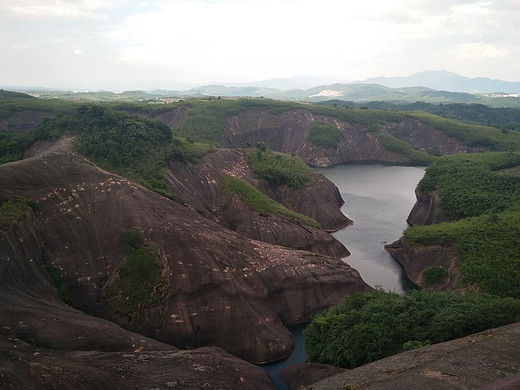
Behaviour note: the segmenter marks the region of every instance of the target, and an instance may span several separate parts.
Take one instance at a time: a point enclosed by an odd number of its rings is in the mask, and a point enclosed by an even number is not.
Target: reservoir
[[[374,164],[346,164],[325,168],[315,168],[335,184],[345,202],[340,210],[355,223],[334,233],[335,238],[344,244],[352,254],[343,260],[359,272],[364,281],[373,287],[380,287],[387,291],[402,293],[409,287],[401,267],[384,249],[384,245],[397,240],[408,225],[406,220],[415,202],[415,188],[424,175],[425,167],[394,166]],[[289,359],[263,366],[276,384],[278,389],[286,389],[285,385],[278,376],[279,371],[285,366],[306,361],[306,354],[303,346],[302,327],[291,329],[297,347]]]
[[[390,243],[400,238],[404,229],[408,226],[406,219],[416,201],[415,188],[424,175],[425,167],[347,164],[317,170],[322,173],[337,186],[345,202],[341,209],[344,214],[354,221],[354,225],[340,230],[333,234],[338,240],[344,244],[352,254],[343,260],[360,273],[364,281],[373,287],[381,287],[385,290],[403,293],[409,286],[400,266],[384,248],[385,243]]]

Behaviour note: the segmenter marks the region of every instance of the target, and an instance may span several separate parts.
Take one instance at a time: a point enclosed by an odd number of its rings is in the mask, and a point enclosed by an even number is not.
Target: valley
[[[517,167],[520,133],[453,121],[425,113],[322,106],[265,99],[192,99],[159,105],[113,102],[91,104],[9,96],[1,98],[0,199],[7,223],[0,225],[0,273],[2,366],[7,367],[1,376],[1,385],[19,387],[49,386],[69,387],[70,383],[81,383],[84,388],[96,388],[101,378],[115,388],[141,387],[198,388],[204,383],[214,389],[234,383],[233,388],[274,388],[266,374],[255,365],[288,357],[295,346],[287,326],[304,324],[348,295],[374,291],[353,267],[347,265],[350,252],[332,233],[353,224],[341,209],[345,201],[334,184],[315,168],[348,163],[375,163],[434,167],[454,156],[510,156],[506,162],[489,161],[494,170]],[[435,216],[449,215],[448,222],[456,219],[447,207],[432,200],[438,211],[421,220],[411,217],[416,225],[440,222]],[[436,288],[460,288],[454,247],[445,247],[451,254],[450,283]],[[400,259],[407,272],[421,262],[419,274],[433,265],[429,254],[409,267]],[[19,199],[27,203],[20,214],[7,214]],[[41,376],[42,372],[67,373],[58,379]],[[419,201],[432,195],[432,187],[418,193]],[[494,209],[498,223],[508,209]],[[122,373],[111,379],[102,371],[106,369]],[[122,242],[133,233],[130,250]],[[514,285],[505,295],[516,297]],[[419,286],[423,279],[408,275]]]

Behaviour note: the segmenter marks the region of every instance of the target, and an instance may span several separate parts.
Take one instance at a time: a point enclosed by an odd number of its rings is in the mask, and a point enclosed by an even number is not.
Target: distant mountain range
[[[481,93],[505,93],[520,94],[520,82],[511,82],[480,77],[476,78],[472,78],[464,77],[455,73],[443,70],[439,71],[428,70],[404,77],[378,77],[365,80],[364,83],[373,83],[392,88],[396,88],[420,86],[431,88],[437,90],[456,92]]]
[[[329,81],[333,80],[309,76],[305,77],[273,79],[250,83],[225,83],[221,85],[209,85],[183,90],[155,90],[150,92],[156,94],[181,96],[262,97],[285,100],[294,100],[316,102],[334,99],[345,101],[363,102],[374,101],[407,102],[423,101],[433,103],[481,103],[493,106],[520,106],[520,82],[510,82],[485,78],[467,78],[448,71],[425,71],[406,77],[379,77],[357,82],[325,83],[318,86],[310,87],[306,84],[316,80]]]
[[[245,83],[224,83],[197,86],[174,82],[157,81],[139,82],[128,84],[113,84],[97,91],[85,89],[82,93],[96,94],[100,91],[139,91],[144,95],[162,97],[202,97],[206,96],[221,97],[261,97],[284,100],[319,102],[336,99],[342,101],[362,102],[383,101],[398,103],[413,103],[418,101],[432,103],[479,103],[494,107],[520,107],[520,82],[511,82],[486,78],[469,78],[445,70],[437,71],[428,70],[405,77],[378,77],[360,81],[347,81],[329,77],[302,75],[288,78],[277,78]],[[11,90],[39,93],[46,88],[6,88]],[[67,88],[57,88],[56,95]],[[68,89],[73,94],[80,92]]]

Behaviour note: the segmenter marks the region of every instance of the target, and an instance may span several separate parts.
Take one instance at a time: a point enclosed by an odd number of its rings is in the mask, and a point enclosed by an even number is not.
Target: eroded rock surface
[[[274,115],[262,109],[248,109],[230,118],[221,136],[221,145],[225,147],[243,147],[247,145],[254,145],[259,141],[265,142],[269,149],[287,153],[294,153],[309,165],[318,166],[329,166],[348,162],[375,161],[383,161],[396,164],[410,163],[408,158],[388,151],[382,146],[377,136],[362,125],[346,122],[333,117],[316,115],[306,110],[299,110],[287,111],[278,115]],[[421,150],[434,155],[439,155],[478,151],[482,149],[470,147],[417,120],[407,118],[401,122],[393,123],[387,123],[380,127],[380,131],[394,136],[409,143],[417,150]],[[317,147],[307,141],[311,123],[317,120],[323,121],[336,125],[342,132],[338,147],[334,148]]]
[[[460,282],[460,265],[458,261],[458,254],[455,247],[448,245],[436,245],[422,246],[410,245],[404,239],[400,239],[390,244],[385,245],[385,249],[401,264],[408,279],[418,286],[423,286],[422,273],[431,267],[441,267],[448,271],[449,275],[448,279],[444,282],[430,287],[438,291],[442,291],[455,286]],[[454,221],[454,219],[438,207],[436,194],[416,191],[417,200],[412,209],[407,219],[409,225],[429,225],[437,223]]]
[[[273,389],[274,385],[264,371],[215,347],[186,351],[181,351],[174,347],[126,330],[107,320],[90,316],[65,304],[58,294],[41,257],[43,246],[41,221],[30,210],[23,220],[11,224],[8,230],[0,232],[0,389],[98,389],[103,388],[126,389],[132,388],[217,389],[227,388],[248,389]]]
[[[305,251],[293,250],[245,238],[189,209],[118,176],[104,172],[70,151],[70,145],[63,142],[33,151],[32,157],[0,166],[1,195],[7,197],[16,194],[38,201],[41,207],[41,214],[35,217],[34,228],[2,241],[1,261],[6,264],[15,257],[20,261],[36,262],[43,251],[50,264],[58,271],[75,307],[87,313],[109,319],[127,329],[179,347],[218,346],[235,355],[254,363],[270,361],[288,356],[294,345],[286,326],[306,322],[316,313],[338,302],[345,294],[370,290],[357,273],[338,259]],[[103,293],[103,287],[123,261],[122,249],[118,241],[119,234],[137,226],[145,240],[158,246],[164,277],[169,288],[161,302],[143,308],[144,319],[113,311]],[[24,328],[16,325],[23,315],[31,316],[31,305],[14,303],[3,307],[13,321],[8,326],[20,333]],[[39,291],[41,271],[35,276],[17,275],[14,279]],[[48,346],[54,336],[45,337],[39,332],[40,344]],[[2,290],[2,299],[10,299],[13,286]],[[40,302],[35,301],[36,313],[45,311]],[[16,269],[11,267],[9,272],[16,273]],[[44,321],[52,322],[52,317]]]
[[[426,193],[416,190],[416,197],[417,199],[406,221],[411,225],[427,225],[444,222],[450,222],[454,220],[454,218],[445,213],[437,204],[438,199],[435,193]]]
[[[327,232],[340,229],[352,223],[340,210],[343,200],[334,184],[317,171],[313,173],[309,182],[301,189],[291,190],[285,185],[270,185],[263,180],[257,179],[251,170],[243,152],[233,149],[219,149],[205,157],[199,165],[193,166],[174,162],[170,164],[166,173],[169,187],[190,207],[202,215],[252,239],[293,248],[300,249],[342,258],[349,255],[348,250]],[[230,175],[246,181],[267,196],[291,210],[315,219],[322,228],[318,229],[274,215],[257,212],[244,205],[238,198],[227,204],[222,193],[221,180],[222,175]]]

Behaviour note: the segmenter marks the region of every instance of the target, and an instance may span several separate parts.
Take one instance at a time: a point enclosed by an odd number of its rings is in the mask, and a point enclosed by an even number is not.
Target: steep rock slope
[[[453,217],[451,217],[436,205],[438,201],[436,193],[426,193],[416,190],[416,201],[406,221],[411,225],[428,225],[443,222],[449,222],[453,221]]]
[[[69,140],[35,151],[33,157],[0,166],[1,196],[8,197],[15,194],[40,202],[41,210],[38,244],[54,268],[58,270],[75,307],[87,313],[107,318],[128,329],[180,347],[215,345],[249,361],[258,363],[286,357],[294,345],[286,325],[308,321],[313,314],[337,302],[346,294],[370,289],[361,279],[358,273],[337,259],[302,251],[291,250],[245,238],[205,218],[189,209],[134,184],[123,178],[102,171],[71,151]],[[161,300],[146,307],[135,309],[140,313],[128,314],[111,308],[111,302],[102,291],[108,281],[120,274],[123,255],[118,239],[120,234],[137,226],[146,241],[157,247],[167,288]],[[23,259],[36,258],[37,253],[23,254],[22,245],[12,247]]]
[[[187,205],[206,217],[214,220],[249,238],[266,242],[338,257],[345,257],[349,254],[345,247],[325,231],[333,231],[353,223],[339,210],[343,201],[336,187],[320,173],[313,172],[310,181],[302,189],[291,190],[285,185],[270,185],[263,180],[257,179],[249,167],[246,156],[239,150],[222,148],[206,156],[202,162],[194,166],[176,162],[170,163],[166,173],[167,181],[171,191],[179,196]],[[270,198],[282,204],[291,210],[312,218],[319,222],[322,230],[301,223],[297,224],[281,217],[252,210],[235,197],[230,204],[226,204],[222,193],[221,176],[230,175],[241,179],[252,185]]]
[[[442,291],[457,285],[460,280],[460,274],[457,251],[449,245],[432,245],[424,247],[419,247],[411,246],[400,239],[392,243],[385,245],[385,249],[401,264],[409,280],[418,286],[422,285],[422,275],[424,271],[431,267],[442,267],[449,272],[450,278],[445,282],[435,286],[436,290]],[[428,225],[437,223],[454,221],[453,219],[437,206],[436,193],[424,193],[416,191],[417,200],[412,209],[407,219],[409,225]]]
[[[264,371],[215,347],[208,347],[190,351],[181,351],[171,346],[126,330],[109,321],[90,316],[65,304],[57,292],[42,260],[41,254],[44,244],[41,220],[29,209],[22,221],[13,222],[6,231],[0,231],[0,345],[0,388],[33,389],[59,388],[64,389],[96,389],[103,388],[126,389],[130,388],[219,389],[233,383],[234,388],[253,389],[275,388]]]
[[[416,150],[424,151],[430,154],[439,156],[459,153],[463,153],[483,151],[483,147],[465,145],[458,140],[449,136],[429,125],[421,122],[416,119],[408,118],[398,123],[388,123],[381,127],[381,131],[409,143]]]
[[[405,156],[390,152],[384,148],[375,133],[369,132],[366,127],[361,125],[342,121],[336,118],[316,115],[306,110],[294,110],[275,115],[261,109],[252,109],[242,112],[230,118],[221,135],[221,144],[225,147],[243,147],[247,145],[254,145],[259,141],[265,142],[269,149],[287,153],[294,153],[309,165],[318,166],[327,166],[349,162],[376,161],[382,161],[397,164],[408,163],[409,159]],[[410,143],[415,149],[438,155],[465,152],[476,151],[476,148],[468,147],[457,140],[448,136],[417,120],[409,118],[401,122],[395,123],[388,123],[380,127],[380,131],[394,136]],[[317,147],[307,141],[311,123],[317,120],[323,121],[336,125],[341,131],[341,136],[337,148],[329,147]]]

